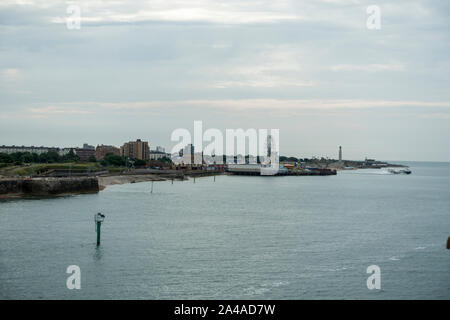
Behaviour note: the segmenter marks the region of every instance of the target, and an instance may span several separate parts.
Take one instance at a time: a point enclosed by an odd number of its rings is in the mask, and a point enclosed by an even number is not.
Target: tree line
[[[80,158],[71,149],[70,152],[61,156],[57,152],[51,151],[39,154],[27,152],[17,152],[9,154],[5,153],[0,153],[0,163],[19,165],[26,163],[60,163],[79,162]],[[94,156],[90,156],[88,162],[97,162],[103,166],[112,166],[123,167],[127,166],[142,167],[147,165],[148,161],[137,159],[128,159],[125,157],[119,156],[112,153],[107,153],[103,159],[98,161]],[[171,159],[167,158],[163,158],[156,162],[159,164],[171,164]]]
[[[24,163],[55,163],[74,162],[79,161],[79,157],[71,149],[70,152],[66,154],[61,156],[57,152],[51,151],[39,154],[35,153],[25,152],[17,152],[9,154],[5,153],[0,153],[0,163],[20,165]]]
[[[8,154],[4,153],[0,153],[0,163],[20,165],[26,163],[54,163],[77,162],[81,159],[70,149],[70,152],[61,156],[57,152],[51,151],[39,154],[27,152],[19,152]],[[148,161],[137,159],[128,159],[125,157],[119,156],[112,153],[107,153],[103,159],[98,161],[94,156],[91,156],[88,161],[91,162],[99,162],[100,165],[105,166],[120,166],[118,167],[132,166],[141,167],[147,165]],[[292,157],[280,156],[278,161],[291,161],[293,162],[306,161],[309,159],[303,159]],[[170,158],[161,158],[158,162],[168,164],[172,163]],[[249,156],[247,154],[244,159],[248,160]],[[223,157],[224,163],[226,160],[225,154]],[[259,157],[257,157],[257,162],[260,163]],[[235,161],[237,158],[235,155]]]

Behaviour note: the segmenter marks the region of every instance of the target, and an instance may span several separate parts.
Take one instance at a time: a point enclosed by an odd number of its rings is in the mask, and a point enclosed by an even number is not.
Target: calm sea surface
[[[207,177],[181,182],[154,182],[154,193],[150,194],[151,182],[111,186],[97,194],[72,196],[52,199],[0,201],[0,299],[330,299],[450,299],[450,251],[444,248],[450,233],[450,163],[409,163],[413,175],[392,175],[383,170],[364,170],[339,172],[337,176],[321,177],[249,177],[231,176]],[[69,290],[66,286],[68,265],[78,265],[81,269],[81,290]],[[368,290],[366,268],[377,264],[381,269],[381,290]],[[99,211],[107,215],[102,227],[102,245],[96,249],[93,215]]]

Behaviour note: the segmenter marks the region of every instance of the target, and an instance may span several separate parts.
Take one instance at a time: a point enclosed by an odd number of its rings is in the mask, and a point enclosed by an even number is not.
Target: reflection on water
[[[95,250],[93,256],[94,260],[95,260],[99,261],[102,257],[103,253],[102,248],[99,246],[95,246]]]

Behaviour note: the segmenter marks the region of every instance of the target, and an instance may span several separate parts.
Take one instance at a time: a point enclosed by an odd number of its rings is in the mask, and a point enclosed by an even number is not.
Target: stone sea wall
[[[82,193],[92,193],[100,191],[97,177],[68,177],[66,178],[38,178],[30,179],[16,178],[0,179],[0,197],[4,198],[11,196],[48,196],[61,194]]]

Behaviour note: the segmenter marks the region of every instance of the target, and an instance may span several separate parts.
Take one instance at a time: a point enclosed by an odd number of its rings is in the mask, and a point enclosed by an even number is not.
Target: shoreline
[[[166,181],[169,179],[158,175],[150,174],[138,174],[134,175],[122,175],[100,176],[97,177],[99,185],[99,189],[100,191],[111,185],[117,185],[131,183],[135,183],[151,181]]]
[[[211,174],[199,173],[184,173],[180,174],[176,173],[165,172],[160,174],[148,173],[125,174],[76,177],[34,177],[34,178],[15,176],[12,177],[0,176],[0,199],[34,198],[47,197],[55,197],[89,193],[97,193],[105,189],[111,185],[146,182],[151,181],[186,180],[188,176],[195,177],[200,177]]]
[[[97,176],[98,179],[100,191],[111,185],[117,185],[131,183],[136,183],[152,181],[157,181],[180,180],[187,180],[189,177],[194,178],[198,178],[208,176],[216,175],[220,174],[216,172],[214,173],[203,172],[199,173],[187,172],[189,173],[183,173],[183,175],[165,174],[128,174],[101,176]]]
[[[189,177],[193,178],[197,177],[208,176],[219,174],[230,174],[225,172],[221,173],[215,172],[201,172],[189,171],[191,172],[174,173],[176,172],[152,173],[118,174],[111,174],[95,176],[75,177],[42,177],[28,178],[15,176],[15,177],[0,176],[0,199],[36,198],[41,197],[56,197],[81,194],[93,193],[97,193],[112,185],[116,185],[154,181],[181,180],[185,180]],[[381,168],[354,168],[336,168],[335,171],[352,171],[370,169],[375,169],[380,170]],[[391,167],[404,167],[404,165],[395,165],[389,164],[388,168]]]

